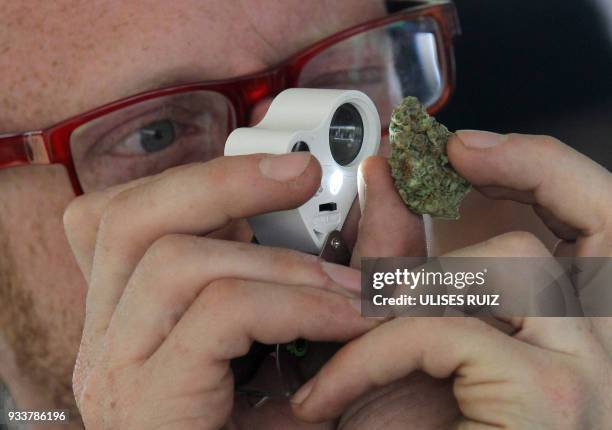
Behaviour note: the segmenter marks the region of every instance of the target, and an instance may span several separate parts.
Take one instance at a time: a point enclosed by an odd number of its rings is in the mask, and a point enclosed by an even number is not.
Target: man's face
[[[279,62],[301,48],[339,30],[384,14],[382,1],[361,0],[207,1],[188,0],[142,5],[128,2],[40,2],[35,5],[0,0],[0,133],[43,128],[73,115],[137,92],[167,85],[238,76],[263,69]],[[84,312],[85,284],[65,239],[62,224],[62,212],[74,195],[66,173],[61,166],[15,168],[0,170],[0,377],[12,386],[29,386],[47,401],[69,406],[72,402],[71,375],[79,342]],[[18,403],[32,394],[28,389],[12,389]]]

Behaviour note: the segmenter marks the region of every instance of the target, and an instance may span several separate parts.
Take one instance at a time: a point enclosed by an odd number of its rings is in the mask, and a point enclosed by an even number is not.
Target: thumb
[[[610,215],[612,207],[610,188],[612,184],[612,176],[605,168],[552,137],[515,134],[502,135],[490,132],[462,130],[457,132],[449,142],[448,153],[452,165],[485,196],[498,199],[509,199],[532,205],[535,211],[552,232],[562,239],[576,242],[578,255],[609,255],[611,251],[610,242]]]
[[[418,317],[391,319],[348,343],[327,362],[320,371],[295,394],[292,400],[294,412],[304,420],[321,421],[335,418],[364,393],[400,380],[418,369],[435,378],[454,377],[454,393],[464,417],[469,420],[460,422],[459,429],[474,428],[487,429],[491,427],[474,427],[478,423],[515,422],[517,406],[523,412],[529,408],[535,417],[538,412],[537,408],[544,393],[535,387],[525,391],[525,387],[533,383],[533,378],[551,365],[553,355],[563,360],[567,357],[583,360],[586,352],[593,354],[588,320],[581,318],[559,318],[515,317],[507,319],[517,332],[511,337],[475,317]],[[525,234],[512,232],[452,253],[453,258],[529,255],[533,256],[546,255],[546,248],[534,238]],[[499,425],[495,428],[524,428]]]
[[[387,159],[377,156],[372,156],[361,163],[359,170],[359,197],[362,214],[359,224],[358,236],[351,260],[351,266],[359,268],[361,257],[427,256],[423,218],[410,212],[395,189]]]

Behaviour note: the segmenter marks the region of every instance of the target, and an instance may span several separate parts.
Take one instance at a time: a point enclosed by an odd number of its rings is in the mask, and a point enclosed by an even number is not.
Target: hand
[[[216,429],[228,423],[234,403],[234,385],[229,360],[245,354],[254,340],[270,344],[287,342],[299,337],[315,340],[346,341],[363,333],[375,323],[364,320],[349,302],[353,296],[346,287],[358,291],[358,278],[343,278],[346,268],[324,264],[316,257],[291,251],[220,239],[235,239],[243,218],[254,214],[297,207],[315,192],[320,182],[320,165],[307,152],[276,157],[261,155],[221,158],[207,163],[182,166],[152,177],[77,198],[67,210],[64,219],[69,241],[88,284],[84,332],[74,374],[74,392],[87,429]],[[293,426],[294,421],[280,414],[272,417],[277,425]],[[242,240],[251,239],[248,230]]]
[[[609,318],[515,318],[511,320],[515,332],[511,337],[475,318],[397,318],[381,325],[347,344],[293,398],[295,413],[304,419],[314,421],[333,418],[341,414],[362,394],[402,379],[418,369],[436,378],[454,377],[454,395],[462,414],[454,428],[476,429],[513,428],[595,429],[606,428],[612,420],[612,354],[611,323]],[[531,204],[547,225],[563,240],[555,252],[566,254],[571,251],[580,256],[610,256],[612,252],[612,178],[606,170],[552,138],[514,135],[502,136],[487,133],[463,132],[449,144],[449,155],[454,167],[482,192],[492,198],[507,198]],[[523,255],[544,256],[551,254],[533,235],[516,231],[453,253],[457,255]],[[398,423],[401,427],[413,422]]]

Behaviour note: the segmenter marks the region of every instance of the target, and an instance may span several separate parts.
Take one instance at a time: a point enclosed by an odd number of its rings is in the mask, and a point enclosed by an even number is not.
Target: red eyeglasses
[[[400,11],[394,14],[358,25],[328,37],[301,51],[282,63],[267,70],[238,78],[181,85],[142,93],[108,104],[63,121],[47,129],[22,133],[0,135],[0,168],[34,164],[63,164],[66,168],[76,194],[97,190],[145,176],[155,174],[175,165],[208,160],[222,155],[225,139],[234,128],[248,125],[252,109],[260,101],[290,87],[355,89],[366,93],[376,104],[385,130],[393,107],[408,95],[417,96],[433,114],[446,103],[454,85],[453,37],[459,33],[459,23],[454,5],[449,1],[434,1]]]

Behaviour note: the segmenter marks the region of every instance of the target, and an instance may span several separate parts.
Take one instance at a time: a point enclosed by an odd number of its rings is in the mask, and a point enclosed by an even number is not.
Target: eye
[[[173,121],[169,119],[160,119],[148,123],[129,134],[122,142],[113,147],[113,153],[120,155],[132,155],[147,154],[162,151],[175,143],[177,135],[177,124]]]
[[[175,139],[175,130],[173,122],[167,119],[152,122],[147,124],[138,131],[142,148],[147,152],[157,152],[171,145]]]

